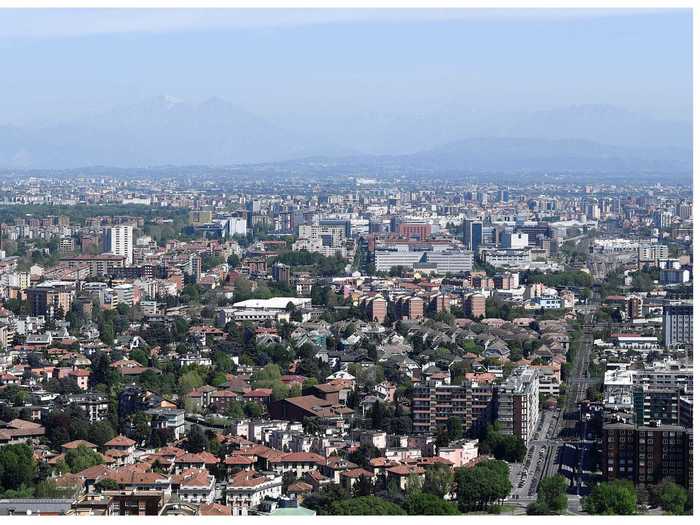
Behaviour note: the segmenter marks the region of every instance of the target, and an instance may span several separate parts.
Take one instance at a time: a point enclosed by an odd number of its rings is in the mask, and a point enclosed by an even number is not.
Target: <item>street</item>
[[[578,403],[586,399],[586,391],[591,382],[586,373],[590,363],[593,338],[593,315],[589,311],[585,316],[583,336],[575,353],[571,374],[567,382],[568,387],[565,405],[554,411],[545,410],[541,412],[535,435],[528,444],[528,450],[524,463],[511,465],[510,477],[513,488],[510,501],[523,509],[537,498],[537,489],[542,479],[559,474],[563,475],[569,482],[569,512],[575,513],[580,512],[580,499],[588,490],[586,482],[590,481],[592,467],[591,462],[593,443],[586,440],[584,423],[583,440],[579,440],[579,416]]]

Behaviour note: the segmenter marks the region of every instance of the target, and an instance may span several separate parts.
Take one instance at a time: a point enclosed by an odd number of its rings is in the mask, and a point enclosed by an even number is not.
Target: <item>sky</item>
[[[0,125],[44,125],[77,119],[163,94],[194,102],[218,96],[283,126],[303,120],[306,129],[354,117],[402,119],[404,115],[449,118],[453,113],[530,111],[582,104],[611,105],[659,119],[690,120],[692,103],[691,10],[399,10],[77,10],[0,10],[0,69],[1,73]]]

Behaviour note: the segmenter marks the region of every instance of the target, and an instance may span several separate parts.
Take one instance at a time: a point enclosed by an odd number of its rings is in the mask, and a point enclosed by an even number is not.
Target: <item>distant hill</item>
[[[162,95],[136,104],[119,107],[105,113],[51,126],[23,128],[0,125],[0,168],[57,169],[97,166],[129,168],[155,166],[224,166],[268,163],[319,158],[347,166],[389,164],[430,169],[454,169],[472,171],[567,170],[590,171],[653,171],[664,172],[689,171],[692,163],[692,126],[686,122],[662,122],[610,106],[588,105],[525,113],[492,115],[455,109],[452,115],[404,115],[397,119],[381,114],[306,124],[307,132],[290,131],[294,126],[305,127],[300,118],[281,126],[241,109],[222,99],[214,98],[195,104]]]
[[[527,138],[484,138],[458,141],[415,154],[399,157],[402,164],[435,169],[458,169],[466,171],[504,171],[509,172],[526,170],[577,171],[653,171],[670,172],[690,170],[692,163],[692,151],[679,148],[638,148],[611,146],[584,140],[551,140]]]
[[[0,167],[65,168],[99,165],[125,167],[160,165],[225,165],[274,161],[320,154],[339,153],[348,154],[350,150],[342,151],[329,144],[280,129],[261,118],[240,109],[221,99],[213,98],[199,104],[191,104],[167,97],[156,97],[131,106],[118,107],[107,113],[51,127],[27,129],[12,127],[0,127]]]

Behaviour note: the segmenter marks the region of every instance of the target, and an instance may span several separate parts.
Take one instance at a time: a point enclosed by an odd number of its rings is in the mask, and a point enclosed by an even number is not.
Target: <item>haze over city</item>
[[[0,64],[4,80],[0,111],[0,168],[55,168],[93,165],[126,166],[197,164],[216,165],[287,160],[312,156],[407,155],[473,139],[537,139],[537,149],[557,150],[550,141],[590,141],[570,146],[581,158],[615,156],[629,166],[688,172],[691,156],[691,10],[480,10],[173,10],[120,10],[0,11]]]
[[[676,516],[693,514],[693,242],[691,9],[215,10],[0,10],[0,516],[236,516],[294,516],[320,522],[341,515],[461,516],[477,523],[485,516]]]

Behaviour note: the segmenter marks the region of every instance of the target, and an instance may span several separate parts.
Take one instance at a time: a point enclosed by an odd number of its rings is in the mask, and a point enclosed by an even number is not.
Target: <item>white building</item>
[[[230,479],[226,489],[226,503],[230,508],[233,515],[248,515],[250,511],[258,507],[267,496],[273,499],[281,497],[282,493],[282,477],[273,475],[264,475],[252,470],[242,470]]]
[[[501,244],[502,248],[509,249],[524,249],[528,247],[528,234],[519,232],[518,233],[512,232],[505,232],[501,234]]]
[[[107,252],[126,257],[126,265],[133,265],[133,226],[127,225],[111,226],[105,230],[104,243],[103,249]]]

